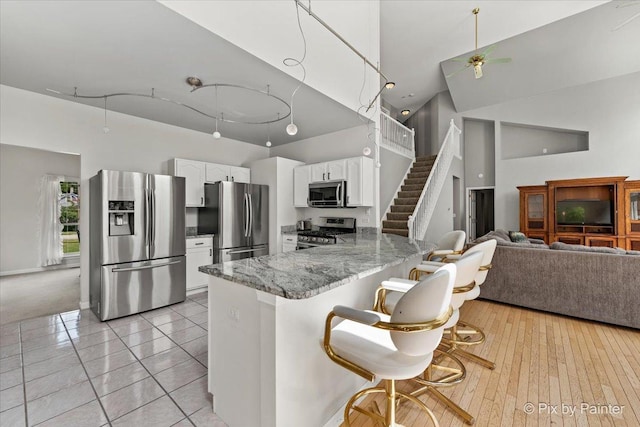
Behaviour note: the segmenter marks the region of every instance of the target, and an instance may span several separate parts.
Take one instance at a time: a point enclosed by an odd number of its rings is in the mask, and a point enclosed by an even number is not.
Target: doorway
[[[468,214],[467,234],[470,241],[474,240],[479,237],[484,235],[490,231],[493,231],[495,226],[494,217],[494,187],[487,187],[485,188],[468,188],[467,210]]]

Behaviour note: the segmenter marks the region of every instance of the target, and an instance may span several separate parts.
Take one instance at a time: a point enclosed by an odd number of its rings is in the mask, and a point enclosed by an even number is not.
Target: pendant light
[[[104,100],[104,120],[103,133],[106,134],[110,131],[109,127],[107,125],[107,98],[105,95]]]
[[[221,134],[218,130],[218,113],[219,115],[218,106],[218,88],[216,85],[215,90],[215,97],[216,111],[215,130],[213,134],[214,139],[219,139],[221,138]]]

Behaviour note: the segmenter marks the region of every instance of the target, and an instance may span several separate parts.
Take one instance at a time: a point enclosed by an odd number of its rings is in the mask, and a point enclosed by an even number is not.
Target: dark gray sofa
[[[581,249],[573,245],[553,244],[552,248],[559,247],[563,249],[551,249],[544,245],[527,243],[519,244],[501,238],[500,233],[493,232],[475,241],[478,242],[492,237],[499,241],[492,261],[493,266],[481,288],[480,298],[540,310],[640,329],[640,256],[619,249],[618,254],[591,252],[592,248]]]

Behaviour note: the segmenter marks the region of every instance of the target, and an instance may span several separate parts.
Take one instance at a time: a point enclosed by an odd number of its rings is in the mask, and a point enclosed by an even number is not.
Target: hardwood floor
[[[640,331],[546,313],[485,301],[467,302],[461,309],[461,318],[482,328],[487,336],[485,343],[469,348],[472,352],[496,362],[497,368],[492,371],[464,359],[468,375],[460,385],[438,389],[474,416],[476,426],[636,426],[640,425]],[[398,422],[408,426],[422,427],[433,425],[428,418],[411,404],[403,402],[398,409]],[[464,426],[463,421],[427,394],[420,398],[431,408],[442,426]],[[352,426],[363,427],[376,425],[363,415],[355,413],[352,417]],[[411,391],[417,387],[407,381],[398,382],[398,390]],[[384,396],[375,396],[379,408],[384,408]],[[371,397],[361,404],[366,407],[370,405]]]

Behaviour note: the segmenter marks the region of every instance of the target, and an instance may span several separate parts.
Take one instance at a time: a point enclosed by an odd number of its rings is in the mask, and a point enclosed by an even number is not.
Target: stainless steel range
[[[319,228],[316,230],[298,231],[297,250],[321,246],[336,244],[338,235],[343,234],[356,233],[356,218],[332,217],[319,217]]]

